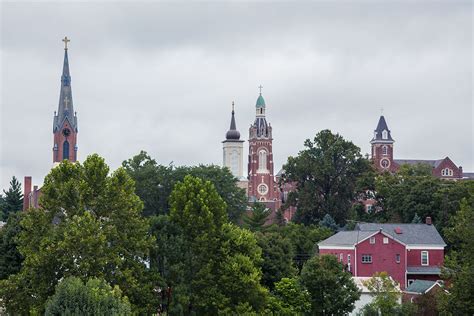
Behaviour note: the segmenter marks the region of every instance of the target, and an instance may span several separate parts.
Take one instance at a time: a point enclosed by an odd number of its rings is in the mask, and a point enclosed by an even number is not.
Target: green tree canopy
[[[42,312],[47,298],[53,294],[55,286],[63,278],[75,276],[85,280],[95,277],[103,278],[113,286],[118,285],[129,298],[135,311],[150,311],[156,304],[156,298],[153,290],[156,286],[156,280],[146,268],[149,248],[153,246],[153,240],[148,234],[149,225],[147,221],[141,217],[142,201],[134,194],[134,183],[122,167],[109,175],[109,169],[102,158],[97,155],[91,155],[82,164],[65,161],[52,169],[45,179],[40,201],[41,209],[30,209],[21,220],[21,230],[18,241],[18,248],[25,259],[19,273],[11,276],[0,284],[0,294],[8,310],[15,314],[35,311]]]
[[[274,283],[285,277],[287,278],[295,276],[297,272],[294,261],[294,250],[289,239],[276,232],[268,232],[266,233],[260,233],[256,234],[258,242],[258,244],[262,250],[263,261],[262,266],[263,277],[262,278],[262,284],[268,288],[273,290]]]
[[[230,314],[262,311],[266,303],[266,290],[260,285],[261,271],[259,267],[262,263],[261,252],[254,235],[250,231],[236,227],[228,222],[226,204],[211,182],[187,175],[182,182],[178,182],[170,197],[170,216],[161,216],[153,219],[154,231],[158,245],[156,261],[170,291],[172,297],[163,296],[163,303],[169,305],[170,314],[214,314],[221,313]]]
[[[297,315],[308,314],[311,312],[310,293],[303,287],[302,287],[297,278],[282,278],[280,281],[275,283],[274,289],[272,292],[273,295],[270,299],[270,308],[274,314],[281,315]]]
[[[445,261],[445,266],[443,270],[444,277],[449,280],[449,284],[447,288],[449,294],[443,293],[441,303],[441,311],[449,315],[470,315],[474,314],[474,293],[472,290],[474,286],[474,194],[472,194],[470,199],[463,199],[459,210],[451,220],[451,226],[447,229],[446,234],[447,239],[452,248]]]
[[[4,194],[1,198],[2,200],[0,204],[0,209],[1,211],[0,216],[0,220],[6,221],[11,213],[20,212],[23,208],[23,195],[22,191],[21,184],[14,175],[10,182],[10,186],[7,191],[3,190]]]
[[[381,313],[381,315],[394,315],[397,311],[399,307],[399,301],[401,297],[401,293],[395,282],[390,277],[387,272],[377,272],[368,280],[364,284],[368,289],[371,293],[374,298],[367,310],[374,310]]]
[[[19,272],[21,265],[23,261],[23,257],[20,253],[18,249],[17,239],[21,230],[20,223],[20,218],[21,213],[17,212],[18,213],[12,213],[10,214],[6,224],[3,228],[0,229],[0,280],[5,279],[10,275],[14,274]]]
[[[332,255],[322,255],[313,257],[305,263],[301,272],[300,279],[301,284],[307,289],[310,295],[311,311],[311,315],[342,315],[351,312],[354,308],[354,303],[360,298],[360,293],[356,285],[353,281],[350,273],[344,271],[342,264],[338,262],[336,257]]]
[[[141,151],[139,154],[123,162],[123,166],[136,183],[136,193],[141,198],[144,203],[143,213],[145,216],[158,215],[165,215],[169,214],[170,210],[169,198],[174,188],[175,184],[183,180],[186,175],[191,175],[205,180],[209,180],[215,187],[218,193],[226,203],[226,211],[230,220],[235,223],[239,220],[246,207],[247,200],[244,189],[237,187],[237,180],[230,172],[227,168],[223,168],[213,165],[202,165],[189,167],[185,166],[176,167],[171,164],[167,166],[160,165],[145,152]]]
[[[296,191],[289,194],[288,203],[297,206],[297,210],[294,221],[306,224],[318,224],[325,214],[330,214],[338,224],[344,224],[347,214],[355,195],[357,179],[370,170],[370,164],[368,160],[363,158],[358,147],[338,134],[334,134],[327,130],[323,130],[316,135],[313,141],[307,139],[304,144],[305,148],[295,157],[289,157],[284,169],[283,182],[296,182]]]
[[[105,280],[96,278],[89,279],[85,284],[80,278],[74,277],[69,277],[62,280],[56,287],[54,295],[49,298],[46,305],[45,315],[69,315],[73,316],[90,315],[104,316],[113,315],[119,316],[132,315],[130,303],[126,297],[122,297],[122,293],[117,285],[113,289]]]
[[[266,221],[268,217],[271,213],[271,209],[268,208],[262,203],[257,202],[252,205],[252,209],[250,214],[244,214],[243,218],[244,226],[252,231],[260,231],[264,230]]]

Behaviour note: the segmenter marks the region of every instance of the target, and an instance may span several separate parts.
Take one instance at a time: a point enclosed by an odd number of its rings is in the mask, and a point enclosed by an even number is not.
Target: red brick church
[[[462,167],[456,165],[447,155],[445,158],[430,160],[402,159],[394,159],[394,141],[383,114],[379,119],[376,129],[374,131],[374,136],[370,142],[372,146],[371,153],[372,160],[375,168],[381,172],[387,171],[394,173],[398,171],[401,165],[407,164],[412,165],[422,164],[430,166],[432,171],[433,176],[445,179],[461,179],[470,177],[470,174],[464,173]]]

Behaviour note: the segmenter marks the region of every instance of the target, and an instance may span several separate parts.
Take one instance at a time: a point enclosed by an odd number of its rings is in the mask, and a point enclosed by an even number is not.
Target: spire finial
[[[259,88],[260,92],[259,92],[261,96],[263,87],[261,84],[258,88]]]
[[[232,112],[234,112],[234,101],[232,101]]]
[[[70,41],[67,37],[66,35],[64,39],[61,40],[64,42],[65,46],[65,48],[63,49],[67,50],[68,49],[67,46],[68,42],[70,42]]]

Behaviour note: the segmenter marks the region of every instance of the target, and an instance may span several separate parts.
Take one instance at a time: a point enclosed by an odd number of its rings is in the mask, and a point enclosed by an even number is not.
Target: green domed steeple
[[[267,106],[265,104],[265,102],[263,96],[260,94],[257,100],[256,104],[256,108],[259,108]]]

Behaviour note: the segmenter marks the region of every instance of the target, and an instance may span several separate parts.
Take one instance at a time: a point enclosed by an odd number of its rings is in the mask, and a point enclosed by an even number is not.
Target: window
[[[363,254],[362,257],[362,263],[372,263],[372,256],[369,254]]]
[[[400,263],[400,254],[396,254],[396,263]]]
[[[267,152],[263,149],[259,151],[259,160],[258,169],[261,170],[267,170]]]
[[[341,263],[342,261],[343,263],[343,253],[340,253],[339,259]]]
[[[347,256],[347,263],[350,264],[351,262],[351,256],[349,253]]]
[[[370,237],[370,244],[375,244],[376,239],[374,238],[376,237]]]
[[[453,176],[453,170],[448,168],[444,168],[446,169],[442,169],[442,176]]]
[[[388,155],[388,148],[385,144],[383,147],[382,145],[382,155],[386,155],[384,156]]]
[[[63,144],[63,160],[69,160],[69,142],[66,140]]]
[[[259,193],[259,194],[263,195],[267,194],[268,190],[268,186],[267,185],[262,183],[263,184],[260,184],[257,188],[257,189]]]
[[[429,265],[429,255],[428,251],[422,251],[421,254],[421,265]]]
[[[389,241],[388,237],[384,237],[383,240],[383,244],[388,244],[389,242]]]
[[[382,139],[388,139],[388,134],[387,130],[383,130],[382,133]]]

